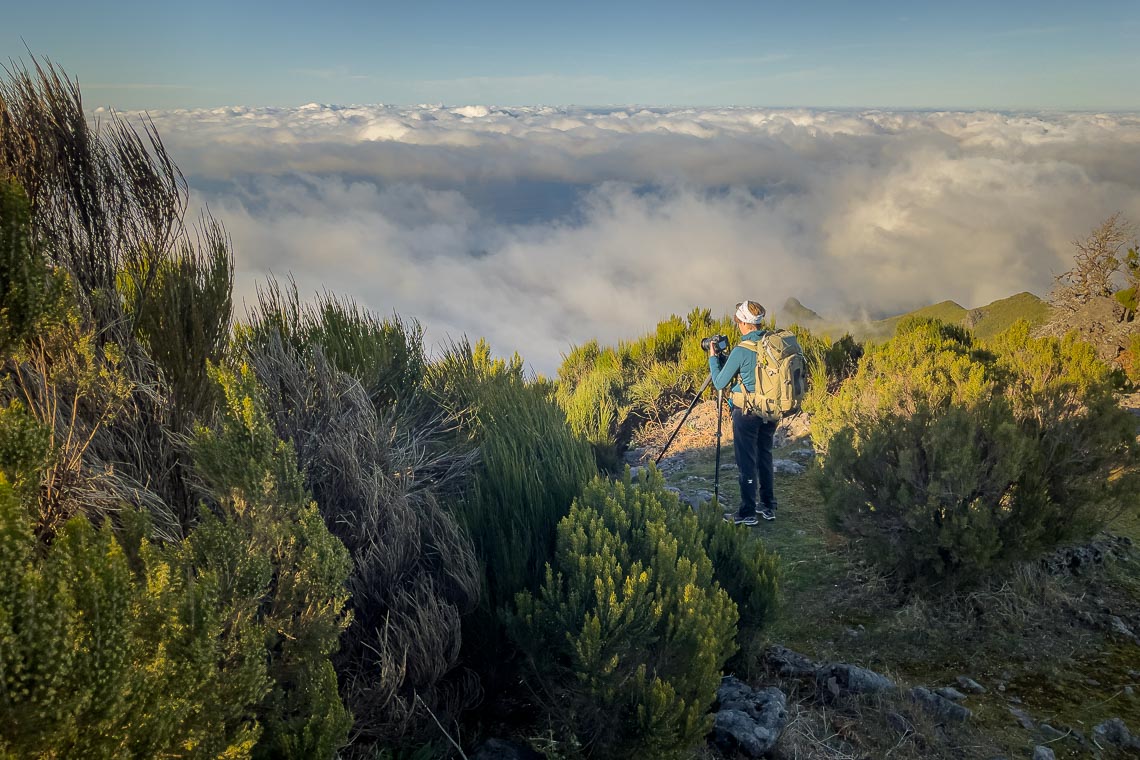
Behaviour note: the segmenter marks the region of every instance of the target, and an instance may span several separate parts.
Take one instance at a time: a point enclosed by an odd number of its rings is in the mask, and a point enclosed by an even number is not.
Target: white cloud
[[[309,106],[292,109],[229,108],[152,114],[157,126],[198,194],[229,227],[239,261],[238,289],[248,296],[264,274],[292,272],[305,292],[325,288],[350,294],[372,308],[419,318],[434,338],[486,335],[500,354],[518,350],[539,370],[552,371],[569,345],[594,337],[610,340],[637,335],[665,316],[701,305],[721,311],[744,296],[778,307],[791,294],[832,315],[898,310],[950,297],[970,307],[1026,289],[1044,294],[1069,257],[1071,240],[1117,209],[1140,222],[1140,116],[1133,114],[916,113],[750,109],[595,109],[462,107]]]

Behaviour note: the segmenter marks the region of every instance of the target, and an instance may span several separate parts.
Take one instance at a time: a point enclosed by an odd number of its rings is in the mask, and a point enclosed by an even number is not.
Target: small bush
[[[239,331],[238,339],[250,350],[256,350],[277,336],[295,349],[319,348],[332,366],[356,378],[377,407],[381,409],[411,398],[420,387],[425,367],[421,329],[416,322],[406,323],[395,317],[386,321],[351,301],[328,294],[321,295],[313,304],[303,304],[293,283],[284,289],[272,280],[258,293],[258,302],[251,316],[250,323]]]
[[[0,357],[6,356],[9,348],[29,335],[50,303],[51,276],[47,264],[32,243],[30,212],[27,199],[20,187],[11,181],[0,179]]]
[[[197,572],[181,563],[176,552],[167,553],[144,542],[133,547],[134,562],[107,524],[96,530],[85,517],[74,518],[63,526],[50,547],[38,546],[25,511],[8,484],[0,477],[0,718],[6,727],[0,734],[0,755],[16,757],[249,757],[261,731],[254,714],[269,687],[261,637],[254,622],[233,607],[218,603],[223,576],[211,571]]]
[[[343,609],[348,598],[344,585],[352,564],[344,545],[329,533],[316,507],[308,498],[292,447],[277,437],[268,421],[255,378],[247,367],[235,372],[219,370],[215,374],[224,402],[215,428],[198,427],[192,445],[194,463],[214,494],[218,494],[220,516],[208,516],[191,533],[186,550],[189,565],[217,573],[223,581],[218,593],[223,603],[238,607],[235,620],[254,619],[261,623],[259,634],[271,686],[257,713],[264,730],[255,757],[329,758],[344,743],[353,720],[339,699],[336,678],[330,658],[348,621]]]
[[[967,583],[1001,562],[1034,555],[1061,541],[1090,533],[1121,509],[1135,509],[1138,455],[1133,422],[1112,399],[1111,374],[1087,348],[1074,340],[1028,339],[1028,325],[1019,325],[985,349],[975,345],[967,329],[918,318],[900,325],[896,338],[870,350],[852,379],[819,405],[813,419],[813,438],[826,450],[820,481],[832,527],[861,539],[869,557],[905,583]]]
[[[510,605],[519,591],[536,589],[542,581],[545,564],[553,552],[555,528],[585,484],[597,473],[589,445],[570,430],[564,415],[553,399],[553,389],[547,382],[527,382],[519,356],[509,361],[491,359],[488,345],[481,341],[473,349],[465,343],[454,347],[428,369],[428,383],[433,395],[462,422],[456,432],[458,445],[477,449],[479,457],[471,484],[454,505],[459,520],[471,537],[487,576],[483,606],[495,612]]]
[[[771,619],[778,603],[780,574],[778,557],[767,550],[766,545],[749,531],[744,531],[722,519],[721,509],[710,506],[701,512],[700,521],[704,536],[704,545],[713,566],[715,579],[738,606],[741,634],[748,636],[764,627]]]
[[[549,721],[580,741],[585,755],[592,757],[688,757],[692,747],[702,741],[712,724],[709,712],[725,662],[735,650],[737,607],[716,581],[696,515],[665,490],[662,477],[654,471],[638,484],[597,479],[589,485],[558,526],[557,548],[540,591],[520,593],[511,629],[515,641],[530,656]]]
[[[124,272],[120,277],[120,286],[139,335],[143,338],[150,357],[156,362],[169,386],[177,417],[174,424],[181,429],[194,417],[205,413],[213,401],[207,367],[222,360],[228,345],[232,303],[233,260],[228,240],[220,225],[207,219],[201,238],[195,246],[185,241],[177,254],[154,264],[150,270]]]
[[[378,744],[411,744],[437,728],[430,714],[449,716],[477,698],[477,691],[454,677],[461,643],[460,618],[477,603],[481,573],[470,541],[438,501],[445,478],[438,473],[470,468],[470,457],[441,454],[450,464],[424,454],[442,431],[421,419],[405,417],[401,409],[381,414],[356,378],[331,366],[320,347],[295,347],[276,337],[251,347],[249,362],[265,389],[266,406],[278,436],[294,445],[305,480],[331,532],[343,541],[354,561],[348,583],[353,619],[334,658],[344,699],[355,718],[352,756],[361,756]]]

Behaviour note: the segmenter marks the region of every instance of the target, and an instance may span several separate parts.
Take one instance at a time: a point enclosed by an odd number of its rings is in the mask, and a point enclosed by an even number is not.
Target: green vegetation
[[[913,318],[934,319],[950,324],[968,327],[978,339],[988,339],[1005,331],[1019,321],[1026,321],[1032,326],[1041,325],[1048,321],[1052,310],[1047,302],[1029,292],[1023,292],[968,311],[954,301],[945,301],[898,315],[870,322],[833,324],[796,300],[790,298],[784,309],[787,318],[820,335],[834,335],[848,330],[858,342],[872,341],[881,342],[895,336],[898,326]]]
[[[1107,700],[1078,669],[1109,679],[1140,668],[1135,652],[1102,632],[1073,634],[1057,611],[1111,619],[1111,610],[1140,604],[1140,574],[1130,554],[1086,578],[1048,579],[1024,559],[1112,523],[1136,537],[1139,476],[1135,423],[1114,402],[1112,373],[1079,340],[1031,337],[1044,306],[1026,293],[969,313],[949,301],[923,311],[927,317],[888,321],[894,338],[867,351],[853,337],[826,338],[818,315],[794,301],[787,306],[812,373],[813,435],[824,453],[818,479],[778,476],[781,520],[751,531],[720,520],[733,495],[696,513],[681,504],[655,469],[614,481],[598,477],[597,462],[613,467],[636,428],[683,407],[708,373],[699,339],[734,328],[700,309],[613,349],[588,342],[567,355],[556,384],[525,375],[522,358],[494,359],[483,341],[428,358],[416,322],[384,318],[328,293],[307,304],[293,287],[265,286],[247,324],[231,325],[233,257],[224,229],[206,216],[196,237],[185,231],[186,186],[155,133],[114,120],[103,130],[88,123],[75,85],[49,65],[0,82],[0,712],[2,757],[433,758],[487,735],[546,736],[562,757],[691,757],[710,726],[709,712],[723,668],[754,677],[766,637],[823,657],[846,655],[929,684],[960,671],[967,651],[981,653],[978,676],[1002,680],[1032,703],[1076,722],[1093,719]],[[844,704],[822,718],[799,718],[789,736],[819,727],[821,745],[851,754],[957,757],[979,748],[1012,754],[1005,703],[991,693],[976,714],[985,739],[930,728],[922,742],[842,726]],[[670,475],[674,484],[705,483],[716,452],[708,448]],[[1044,651],[1065,687],[1042,683]],[[1136,252],[1117,260],[1135,287]],[[1127,347],[1135,380],[1140,340]],[[1133,289],[1117,297],[1134,316]],[[1140,720],[1134,700],[1118,712]]]
[[[600,758],[637,756],[686,757],[711,727],[710,709],[725,661],[735,650],[736,605],[714,579],[713,565],[703,547],[703,533],[696,517],[667,492],[659,475],[649,471],[639,483],[594,480],[559,524],[556,552],[538,594],[520,593],[512,631],[519,646],[528,654],[540,681],[549,720],[578,741],[587,756]]]
[[[1132,418],[1115,403],[1110,369],[1097,361],[1091,348],[1074,340],[1030,339],[1028,324],[1021,323],[984,348],[976,345],[967,330],[932,320],[915,318],[901,325],[897,337],[871,350],[848,383],[813,406],[813,433],[816,444],[824,449],[821,487],[832,527],[860,539],[870,559],[903,583],[942,584],[976,580],[1000,562],[1033,556],[1063,540],[1092,534],[1120,511],[1133,508],[1140,458]]]
[[[0,351],[7,351],[15,344],[27,337],[47,308],[50,297],[50,272],[43,258],[32,246],[30,211],[27,198],[18,184],[0,177],[0,277]]]
[[[1005,332],[1018,322],[1025,322],[1034,327],[1045,323],[1049,318],[1051,310],[1047,302],[1030,293],[1025,292],[1000,300],[970,312],[965,323],[978,339],[990,339]]]
[[[470,536],[484,571],[483,622],[496,619],[520,591],[536,589],[542,582],[545,564],[553,553],[556,527],[583,486],[597,474],[588,444],[571,431],[553,397],[553,388],[545,382],[527,382],[519,356],[508,361],[491,359],[489,346],[482,341],[473,348],[467,344],[456,345],[429,367],[427,383],[433,396],[459,420],[455,444],[480,453],[469,487],[454,501],[455,514]],[[481,647],[494,639],[477,637]]]
[[[709,374],[707,351],[700,348],[701,339],[717,334],[727,335],[731,346],[740,338],[731,315],[714,321],[709,309],[695,309],[684,319],[674,315],[657,325],[655,331],[630,342],[620,342],[617,347],[600,347],[595,340],[572,349],[558,371],[558,399],[573,429],[593,444],[600,466],[612,472],[619,470],[619,456],[628,446],[635,430],[647,422],[661,422],[687,405]],[[863,350],[848,334],[835,341],[796,325],[791,326],[805,354],[809,377],[827,378],[833,384],[852,371]],[[773,329],[774,323],[768,322],[765,329]]]

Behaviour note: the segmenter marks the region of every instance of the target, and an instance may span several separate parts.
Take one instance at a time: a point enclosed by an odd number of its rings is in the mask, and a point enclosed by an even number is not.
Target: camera
[[[729,343],[727,336],[720,334],[709,337],[703,338],[700,345],[706,353],[711,345],[715,347],[715,353],[722,354],[728,351]]]

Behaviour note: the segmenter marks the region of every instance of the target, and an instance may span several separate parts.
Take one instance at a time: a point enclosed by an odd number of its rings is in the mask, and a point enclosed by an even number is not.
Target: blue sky
[[[130,109],[238,105],[297,105],[305,103],[608,104],[1037,109],[1140,109],[1140,2],[1108,0],[1087,3],[1013,0],[1006,2],[562,2],[520,1],[380,3],[352,2],[218,2],[170,3],[4,2],[0,12],[0,56],[11,58],[33,53],[50,57],[80,79],[88,104]]]

